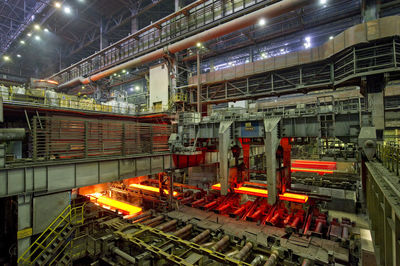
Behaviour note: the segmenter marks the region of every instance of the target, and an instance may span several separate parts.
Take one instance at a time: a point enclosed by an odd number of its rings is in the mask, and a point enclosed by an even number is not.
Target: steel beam
[[[266,169],[267,180],[268,188],[268,202],[270,205],[274,205],[277,199],[278,194],[277,183],[276,170],[277,166],[276,157],[276,152],[279,144],[278,129],[278,124],[281,119],[279,118],[271,118],[269,119],[264,119],[265,137],[264,141],[265,145]]]
[[[223,195],[227,195],[229,187],[229,164],[228,155],[231,138],[230,133],[230,128],[233,122],[231,121],[222,121],[219,126],[219,131],[218,135],[219,139],[219,179],[221,186],[221,194]]]
[[[0,197],[6,197],[16,195],[36,193],[42,192],[49,193],[60,191],[70,190],[74,188],[92,185],[101,183],[117,181],[128,178],[159,173],[164,172],[166,168],[171,168],[172,161],[169,153],[161,153],[159,154],[144,154],[133,156],[125,156],[106,158],[82,159],[77,160],[59,161],[40,163],[26,163],[6,168],[0,169]]]

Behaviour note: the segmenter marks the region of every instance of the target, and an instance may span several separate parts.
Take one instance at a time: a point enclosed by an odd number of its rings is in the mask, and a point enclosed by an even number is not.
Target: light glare
[[[69,7],[64,7],[64,12],[67,14],[71,14],[71,8]]]
[[[261,27],[262,26],[266,25],[266,20],[263,18],[261,18],[258,23]]]

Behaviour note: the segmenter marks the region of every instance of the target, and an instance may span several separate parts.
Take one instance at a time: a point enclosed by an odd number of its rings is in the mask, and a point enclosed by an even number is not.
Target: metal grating
[[[32,154],[34,160],[54,160],[67,159],[88,158],[108,156],[118,156],[144,154],[148,154],[168,151],[168,140],[171,130],[170,125],[156,124],[151,124],[106,120],[101,120],[77,119],[61,117],[53,117],[39,118],[35,116],[33,119],[32,140],[33,141]]]

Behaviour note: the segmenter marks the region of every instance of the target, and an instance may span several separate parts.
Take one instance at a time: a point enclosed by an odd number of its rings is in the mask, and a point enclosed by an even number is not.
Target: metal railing
[[[87,252],[87,240],[88,236],[85,232],[85,234],[78,236],[76,236],[63,247],[61,251],[59,251],[55,257],[49,262],[49,265],[59,265],[62,263],[66,263],[70,264],[72,259],[72,261],[81,258],[85,256]]]
[[[390,144],[382,145],[379,144],[377,147],[377,157],[387,169],[393,173],[398,176],[400,176],[400,148],[399,146]]]
[[[62,117],[42,117],[34,116],[32,123],[32,157],[34,161],[43,160],[75,159],[82,158],[90,158],[106,156],[120,156],[142,154],[150,154],[168,151],[168,141],[171,130],[171,126],[164,124],[150,124],[133,122],[109,120],[92,119],[81,119]]]
[[[21,104],[25,103],[29,103],[29,105],[33,105],[41,107],[59,108],[66,109],[80,110],[100,112],[106,113],[127,114],[135,114],[139,111],[136,105],[123,102],[119,103],[115,102],[111,104],[107,103],[98,103],[90,98],[85,98],[72,95],[62,94],[58,93],[51,97],[47,96],[44,92],[39,95],[37,94],[31,94],[28,90],[26,94],[4,93],[1,95],[4,103]]]
[[[18,264],[32,264],[36,262],[41,256],[51,245],[58,237],[61,237],[63,232],[66,231],[69,225],[76,225],[83,224],[84,220],[84,205],[77,206],[72,208],[71,205],[68,205],[31,245],[17,260]]]
[[[247,63],[249,70],[245,72],[236,69],[245,69],[243,65],[238,65],[229,69],[220,70],[204,74],[202,74],[203,86],[202,91],[203,103],[216,103],[253,98],[251,99],[293,93],[298,93],[299,88],[304,88],[304,92],[315,89],[331,88],[340,84],[353,85],[360,85],[359,77],[394,71],[398,71],[398,62],[400,62],[400,42],[395,36],[391,39],[388,38],[368,43],[368,45],[360,47],[358,46],[348,48],[340,53],[334,55],[330,58],[308,64],[286,65],[278,65],[272,70],[269,63],[273,59],[266,59],[251,63]],[[293,56],[298,57],[297,53],[290,53],[280,57],[285,62],[292,62],[285,57]],[[189,80],[189,84],[193,83],[197,76],[192,76]],[[263,66],[257,69],[256,64]]]
[[[107,47],[104,49],[57,73],[50,77],[62,83],[66,82],[80,76],[86,76],[100,71],[156,49],[188,37],[212,27],[233,19],[275,2],[270,0],[237,0],[229,2],[222,0],[201,0],[195,2],[168,16],[155,22],[148,26]]]

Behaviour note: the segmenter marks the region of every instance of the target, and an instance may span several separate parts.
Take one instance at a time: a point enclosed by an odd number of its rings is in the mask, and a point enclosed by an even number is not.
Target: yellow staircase
[[[31,265],[35,264],[42,265],[46,265],[60,253],[63,252],[68,245],[72,235],[74,233],[76,224],[77,225],[83,224],[84,218],[83,213],[84,209],[84,205],[73,207],[69,204],[35,241],[18,259],[18,264],[23,265]]]

